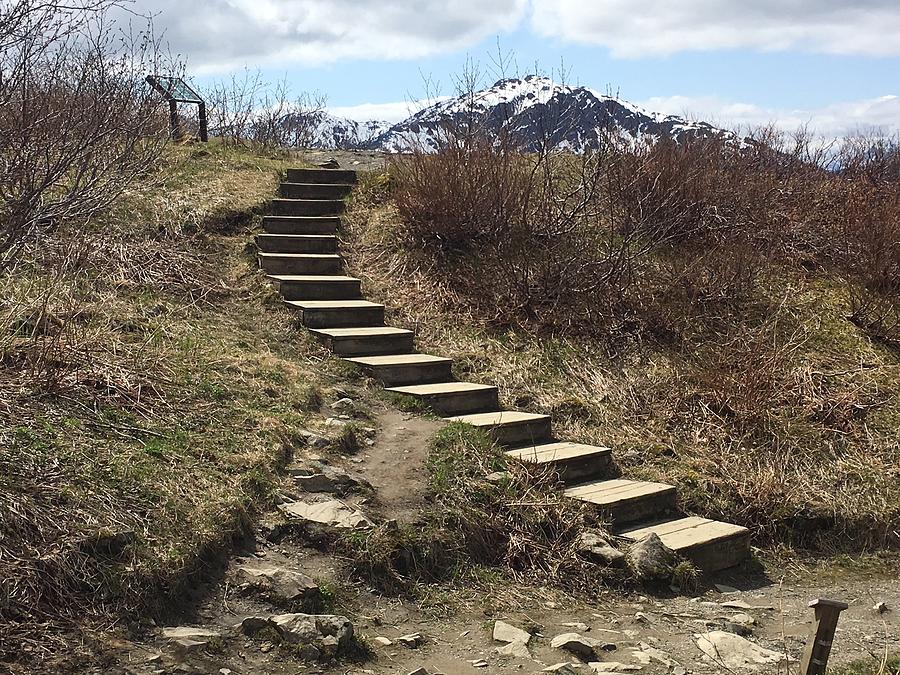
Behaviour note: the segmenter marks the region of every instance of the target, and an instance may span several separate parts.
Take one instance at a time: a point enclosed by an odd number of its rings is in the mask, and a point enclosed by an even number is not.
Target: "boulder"
[[[640,581],[659,580],[668,580],[679,561],[678,555],[664,544],[656,533],[651,532],[640,540],[634,543],[629,549],[627,555],[627,562],[635,577]]]

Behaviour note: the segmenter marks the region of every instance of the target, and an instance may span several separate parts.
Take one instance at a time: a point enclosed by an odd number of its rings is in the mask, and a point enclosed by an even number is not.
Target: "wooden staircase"
[[[611,449],[553,438],[549,415],[501,410],[497,387],[453,380],[451,359],[415,352],[413,332],[384,325],[385,306],[363,300],[360,280],[346,274],[335,234],[346,198],[356,181],[356,172],[330,169],[290,169],[280,188],[280,197],[272,202],[272,214],[263,219],[264,234],[258,235],[259,262],[290,307],[300,311],[303,324],[334,353],[383,383],[388,391],[412,397],[448,420],[469,423],[488,432],[511,458],[555,469],[567,486],[564,494],[595,506],[621,537],[634,541],[654,531],[666,545],[690,559],[706,572],[714,572],[741,563],[749,554],[749,530],[736,525],[680,514],[674,485],[610,477]]]

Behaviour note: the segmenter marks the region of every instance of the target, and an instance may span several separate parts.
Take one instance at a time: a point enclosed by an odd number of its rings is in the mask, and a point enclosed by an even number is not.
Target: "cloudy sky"
[[[454,75],[460,73],[469,57],[480,63],[486,85],[501,75],[492,61],[498,50],[515,58],[505,69],[506,75],[566,72],[568,82],[614,93],[650,109],[701,118],[732,127],[777,121],[789,129],[807,123],[823,134],[836,135],[868,126],[900,130],[900,0],[551,0],[170,0],[136,0],[140,11],[154,14],[156,27],[174,52],[183,55],[201,85],[248,67],[273,80],[285,77],[295,91],[323,91],[333,111],[360,119],[405,117],[411,101],[432,94],[452,94]]]

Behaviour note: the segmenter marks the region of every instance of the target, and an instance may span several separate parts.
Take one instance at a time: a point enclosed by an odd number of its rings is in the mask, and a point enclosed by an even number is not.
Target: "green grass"
[[[897,675],[900,671],[900,653],[894,653],[885,660],[867,659],[856,661],[848,665],[835,668],[829,670],[830,675]]]

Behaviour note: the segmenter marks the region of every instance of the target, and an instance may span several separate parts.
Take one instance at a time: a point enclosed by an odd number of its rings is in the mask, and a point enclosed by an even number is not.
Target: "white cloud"
[[[337,116],[359,121],[380,120],[394,123],[404,120],[421,109],[441,100],[445,100],[448,97],[437,97],[437,98],[415,101],[411,101],[380,103],[366,103],[350,106],[329,106],[329,112]]]
[[[708,121],[726,128],[745,129],[772,123],[785,131],[792,131],[805,126],[813,133],[829,138],[837,138],[863,130],[878,129],[893,133],[900,133],[900,95],[886,95],[877,98],[834,103],[820,108],[802,109],[786,109],[759,106],[751,103],[726,101],[717,97],[694,97],[678,96],[650,98],[640,102],[641,106],[654,111]]]
[[[631,0],[533,0],[532,24],[537,33],[569,40],[606,46],[617,56],[630,57],[671,54],[677,52],[745,48],[772,50],[797,49],[821,53],[890,56],[900,55],[900,4],[895,0],[645,0],[639,4]]]
[[[408,59],[466,48],[487,37],[515,27],[525,15],[529,0],[494,0],[488,3],[470,0],[338,0],[141,0],[130,9],[153,15],[157,32],[162,32],[172,51],[187,58],[193,73],[221,72],[249,65],[296,63],[319,64],[349,58]]]

